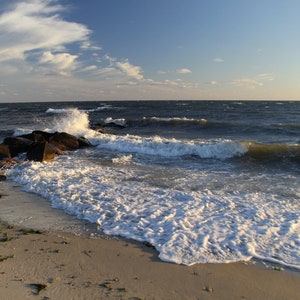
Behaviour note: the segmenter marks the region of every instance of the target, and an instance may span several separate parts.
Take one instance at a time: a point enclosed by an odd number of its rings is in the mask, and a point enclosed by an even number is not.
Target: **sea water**
[[[209,262],[231,262],[256,258],[278,263],[300,269],[300,102],[256,101],[239,102],[227,101],[121,101],[117,102],[101,102],[6,104],[0,104],[1,140],[6,136],[23,134],[36,130],[44,130],[49,132],[64,131],[77,136],[85,136],[94,146],[78,150],[55,158],[53,162],[43,163],[26,161],[22,155],[18,164],[5,172],[10,180],[20,183],[26,191],[39,194],[51,202],[52,207],[99,225],[106,234],[117,235],[136,240],[150,242],[157,250],[162,260],[187,265]]]

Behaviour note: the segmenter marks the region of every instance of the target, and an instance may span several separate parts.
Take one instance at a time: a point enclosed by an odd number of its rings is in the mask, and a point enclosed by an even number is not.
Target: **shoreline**
[[[0,252],[0,295],[5,299],[191,299],[296,299],[300,292],[300,273],[285,269],[280,271],[265,265],[261,261],[242,262],[223,264],[198,264],[190,266],[178,265],[161,261],[156,250],[143,243],[101,235],[94,238],[96,229],[89,223],[54,209],[50,207],[50,203],[38,196],[23,192],[18,185],[10,182],[6,182],[0,185]],[[43,228],[43,222],[39,222],[42,212],[42,219],[50,223],[50,228]],[[37,210],[32,211],[32,205],[35,200]],[[51,212],[52,219],[47,215]],[[31,218],[27,217],[30,211]]]

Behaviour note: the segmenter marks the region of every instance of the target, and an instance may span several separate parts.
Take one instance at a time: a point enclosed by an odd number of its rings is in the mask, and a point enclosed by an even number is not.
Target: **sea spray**
[[[62,109],[56,110],[52,109],[47,111],[47,113],[54,113],[59,114],[53,120],[50,128],[47,129],[48,131],[55,132],[55,131],[64,132],[75,135],[75,136],[82,135],[86,135],[89,130],[89,118],[88,113],[78,109],[74,108],[68,109]]]

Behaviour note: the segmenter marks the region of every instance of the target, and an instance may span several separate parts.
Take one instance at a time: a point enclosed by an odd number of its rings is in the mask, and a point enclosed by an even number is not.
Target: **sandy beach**
[[[0,291],[1,299],[137,299],[298,299],[300,291],[300,279],[299,272],[294,272],[278,266],[266,265],[260,262],[242,262],[226,264],[199,264],[191,266],[183,266],[160,261],[157,252],[149,245],[119,238],[99,237],[95,238],[94,228],[83,221],[77,220],[70,216],[62,220],[62,212],[50,208],[46,201],[36,195],[26,194],[19,187],[12,184],[1,183],[0,188],[0,219]],[[50,227],[43,227],[47,221]],[[35,201],[35,210],[31,210]],[[20,216],[20,209],[24,212]]]

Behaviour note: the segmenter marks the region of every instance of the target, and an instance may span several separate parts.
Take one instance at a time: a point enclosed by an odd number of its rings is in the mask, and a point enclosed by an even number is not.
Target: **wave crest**
[[[54,119],[52,127],[49,131],[54,131],[67,132],[74,135],[78,136],[79,135],[85,135],[88,130],[89,132],[89,118],[87,113],[83,111],[76,109],[77,108],[73,108],[71,109],[67,109],[55,110],[57,111],[61,111],[56,113],[62,114],[60,116]]]

